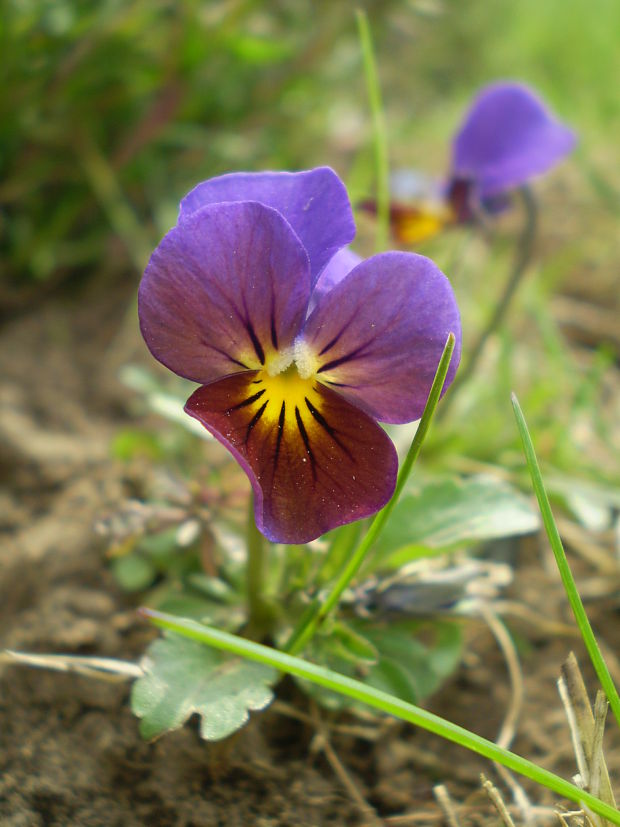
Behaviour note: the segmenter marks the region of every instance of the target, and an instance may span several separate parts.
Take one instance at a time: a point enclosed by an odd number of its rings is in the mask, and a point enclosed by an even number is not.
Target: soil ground
[[[436,784],[447,785],[460,824],[497,824],[498,815],[479,785],[481,770],[494,779],[510,804],[512,793],[488,762],[410,727],[323,717],[333,754],[323,749],[306,702],[285,682],[282,695],[287,701],[259,716],[233,740],[222,745],[205,745],[191,724],[151,745],[143,742],[128,705],[128,685],[6,665],[0,670],[0,823],[5,827],[238,827],[299,827],[372,824],[359,802],[364,799],[385,825],[440,824],[446,818],[432,791]],[[110,457],[109,440],[128,416],[114,373],[119,361],[142,351],[132,318],[125,324],[130,334],[119,333],[119,323],[131,298],[127,284],[98,282],[76,296],[49,299],[0,329],[0,532],[0,646],[27,651],[76,653],[137,659],[154,633],[135,616],[133,604],[121,593],[107,569],[103,545],[92,530],[97,519],[125,497],[125,468]],[[568,728],[555,686],[561,664],[572,648],[587,666],[553,563],[542,538],[520,543],[515,582],[507,598],[519,605],[505,616],[519,644],[526,693],[513,749],[568,778],[576,771]],[[434,711],[491,739],[496,737],[512,698],[505,661],[486,623],[468,620],[466,657],[456,675],[427,705]],[[620,572],[601,569],[577,556],[577,571],[591,617],[616,677],[620,678],[615,652],[620,651],[617,596]],[[550,792],[524,782],[532,807],[562,806]],[[605,751],[612,775],[620,769],[620,738],[610,738]],[[536,812],[537,823],[556,822],[551,809]],[[588,668],[583,668],[589,688],[596,685]],[[598,538],[604,549],[611,538]],[[290,717],[290,706],[302,717]]]

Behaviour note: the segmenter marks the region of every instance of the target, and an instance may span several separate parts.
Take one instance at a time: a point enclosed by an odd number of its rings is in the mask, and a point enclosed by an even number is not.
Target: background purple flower
[[[292,543],[306,542],[339,525],[372,514],[386,503],[394,489],[398,462],[393,444],[376,422],[407,422],[420,417],[448,334],[454,332],[458,340],[447,383],[454,377],[460,353],[460,319],[449,281],[428,258],[406,253],[384,253],[362,262],[346,248],[355,231],[346,189],[331,169],[323,168],[301,173],[232,174],[199,184],[182,202],[179,222],[154,251],[139,288],[139,313],[142,333],[153,355],[174,372],[200,383],[185,408],[224,444],[244,468],[254,489],[256,525],[270,540]]]
[[[443,187],[415,170],[398,170],[392,174],[390,224],[395,239],[402,244],[415,244],[433,236],[448,224],[470,222],[478,209],[492,215],[501,212],[510,206],[511,191],[550,169],[570,152],[576,144],[576,134],[555,118],[534,91],[517,82],[497,82],[484,87],[476,96],[453,140],[450,177]],[[377,205],[371,200],[361,203],[362,208],[374,213]]]
[[[479,92],[465,116],[463,122],[454,139],[449,192],[455,200],[464,184],[472,186],[474,196],[482,200],[497,196],[526,183],[531,179],[549,170],[574,148],[576,141],[575,133],[555,118],[537,95],[525,85],[514,82],[498,82],[488,86]]]

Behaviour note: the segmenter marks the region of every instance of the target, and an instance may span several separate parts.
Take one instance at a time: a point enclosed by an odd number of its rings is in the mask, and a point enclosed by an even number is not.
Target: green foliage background
[[[354,204],[374,191],[371,126],[353,5],[331,0],[201,0],[3,0],[0,19],[0,301],[4,315],[27,308],[58,285],[80,285],[93,278],[127,280],[129,296],[154,245],[175,222],[179,199],[200,180],[229,170],[292,169],[330,163],[346,181]],[[542,205],[535,271],[520,291],[510,327],[496,339],[492,366],[484,365],[443,432],[442,456],[473,455],[486,462],[513,465],[520,460],[508,402],[508,391],[517,389],[545,460],[564,470],[590,464],[591,444],[584,453],[584,416],[601,443],[610,442],[611,418],[602,408],[603,381],[618,352],[617,336],[576,366],[549,308],[558,289],[618,309],[620,178],[617,166],[620,110],[616,79],[620,76],[620,5],[614,0],[376,0],[364,3],[372,28],[385,105],[392,167],[413,167],[441,177],[448,166],[450,138],[470,98],[480,86],[498,78],[516,78],[533,84],[580,137],[576,154],[536,186]],[[454,233],[426,244],[420,251],[434,257],[453,282],[462,311],[467,346],[490,313],[510,262],[514,226],[492,245]],[[373,232],[364,215],[358,215],[360,251],[371,252]],[[596,475],[616,479],[612,460],[601,446]],[[478,414],[486,412],[482,430]]]
[[[368,121],[353,7],[345,2],[294,0],[264,3],[247,0],[99,0],[3,0],[0,24],[1,74],[0,119],[0,245],[3,279],[14,286],[26,282],[88,277],[111,254],[118,268],[142,261],[152,242],[173,223],[179,197],[198,180],[230,169],[296,168],[329,162],[363,190],[368,186]],[[613,0],[560,1],[413,0],[366,3],[376,43],[395,162],[441,171],[445,166],[448,138],[473,90],[494,77],[517,77],[536,84],[568,121],[578,125],[584,158],[606,184],[604,170],[594,162],[611,151],[609,136],[620,131],[620,105],[614,80],[620,75],[620,53],[616,46],[620,8]]]

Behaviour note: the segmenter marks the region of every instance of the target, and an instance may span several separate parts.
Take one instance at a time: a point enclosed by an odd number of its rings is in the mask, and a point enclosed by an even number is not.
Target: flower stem
[[[246,534],[247,540],[247,569],[246,569],[248,620],[249,629],[256,634],[262,627],[265,620],[265,606],[263,596],[263,590],[265,559],[264,548],[264,538],[257,529],[254,514],[254,496],[250,495]]]
[[[531,259],[536,232],[537,218],[537,212],[536,201],[530,187],[524,186],[516,190],[523,203],[525,216],[523,226],[516,243],[514,261],[504,289],[486,326],[471,349],[468,361],[460,371],[452,386],[450,397],[442,407],[441,416],[445,416],[455,397],[455,392],[468,381],[475,371],[480,358],[489,339],[500,327],[505,318],[519,284]]]
[[[620,725],[620,699],[591,627],[573,577],[553,515],[534,448],[525,419],[516,396],[512,394],[512,403],[533,487],[536,495],[546,531],[567,596],[593,666],[604,690],[619,727]]]
[[[388,245],[390,220],[389,163],[387,136],[382,99],[371,33],[367,15],[364,10],[356,9],[356,17],[363,60],[366,83],[373,123],[373,135],[375,158],[377,197],[377,219],[375,244],[376,252],[381,252],[387,249]]]
[[[371,707],[410,723],[494,761],[543,785],[558,794],[587,807],[615,824],[620,826],[620,811],[544,768],[424,709],[415,706],[383,691],[304,660],[251,641],[200,624],[195,621],[164,614],[143,608],[140,613],[159,627],[214,647],[273,667],[281,672],[286,672],[366,704]]]
[[[327,597],[323,602],[315,598],[312,610],[305,614],[297,628],[293,632],[283,650],[293,655],[300,652],[313,636],[337,604],[341,596],[359,569],[368,553],[382,530],[399,498],[420,451],[442,391],[454,348],[455,342],[454,334],[450,333],[435,375],[423,414],[407,454],[400,468],[394,492],[389,502],[374,518],[367,532],[353,552]]]

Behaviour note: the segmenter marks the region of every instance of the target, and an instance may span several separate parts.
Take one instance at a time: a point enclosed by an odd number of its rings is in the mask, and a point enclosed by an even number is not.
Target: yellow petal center
[[[287,413],[293,414],[296,407],[300,411],[307,412],[306,398],[315,405],[319,404],[318,395],[315,390],[316,381],[314,377],[305,378],[300,375],[297,365],[293,363],[283,371],[275,375],[270,375],[267,370],[262,370],[257,374],[256,385],[257,389],[265,389],[265,394],[259,401],[269,401],[264,416],[276,420],[280,415],[283,405]]]

